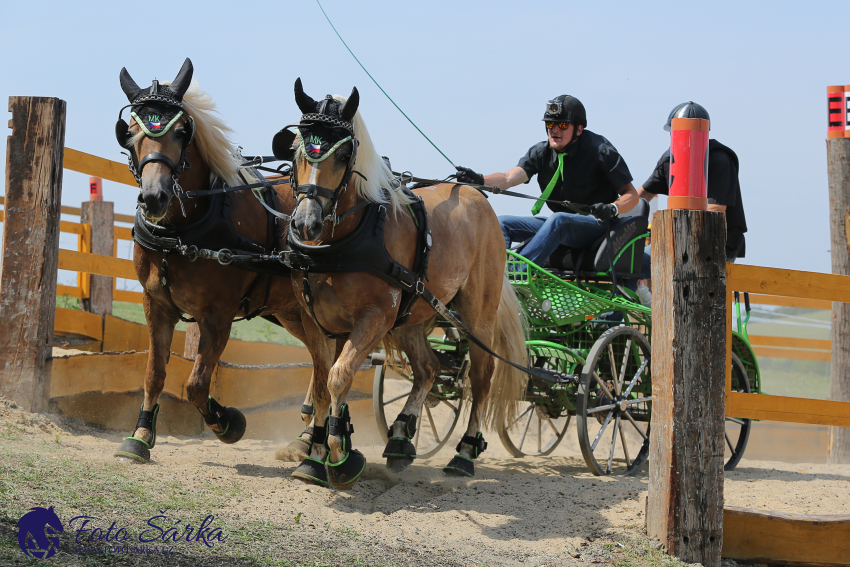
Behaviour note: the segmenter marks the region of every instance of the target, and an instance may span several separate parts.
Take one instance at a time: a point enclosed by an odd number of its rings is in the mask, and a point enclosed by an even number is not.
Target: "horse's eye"
[[[351,157],[351,153],[346,151],[339,151],[337,154],[337,159],[340,163],[344,163],[349,161]]]

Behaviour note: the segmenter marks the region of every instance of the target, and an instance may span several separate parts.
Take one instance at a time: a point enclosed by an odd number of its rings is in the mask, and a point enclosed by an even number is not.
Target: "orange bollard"
[[[836,86],[827,86],[827,92],[828,114],[828,127],[827,138],[840,138],[845,136],[847,121],[847,108],[845,86],[840,85]]]
[[[850,85],[845,85],[844,100],[845,129],[844,136],[850,138]]]
[[[90,177],[90,201],[103,201],[102,179],[98,177]]]
[[[672,118],[671,124],[670,175],[668,209],[707,210],[707,191],[708,149],[710,120],[701,118]]]

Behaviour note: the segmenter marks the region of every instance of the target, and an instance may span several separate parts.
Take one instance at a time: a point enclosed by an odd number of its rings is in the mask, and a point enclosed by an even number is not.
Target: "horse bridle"
[[[153,162],[162,162],[171,170],[172,192],[179,202],[184,216],[186,215],[182,200],[183,190],[178,181],[179,174],[183,171],[190,169],[191,165],[188,161],[188,148],[194,138],[195,130],[194,119],[186,113],[183,105],[171,98],[157,94],[150,94],[139,98],[132,103],[121,108],[115,128],[117,141],[124,149],[128,150],[128,167],[140,188],[143,170],[146,165]],[[176,166],[168,156],[159,152],[150,152],[138,161],[134,148],[128,143],[130,139],[129,124],[122,119],[123,111],[128,108],[141,106],[150,102],[176,107],[181,110],[181,114],[185,116],[184,125],[186,132],[182,145],[180,157]]]
[[[340,199],[347,189],[352,175],[356,173],[365,179],[361,173],[354,170],[359,142],[353,132],[353,125],[349,122],[323,114],[304,114],[298,124],[291,125],[284,128],[295,127],[298,131],[301,142],[302,154],[305,158],[316,163],[322,161],[330,156],[346,142],[351,141],[353,146],[352,152],[341,180],[336,189],[332,190],[315,184],[299,184],[297,178],[297,167],[293,165],[290,177],[290,184],[295,202],[294,210],[298,208],[303,200],[316,200],[320,197],[329,199],[331,209],[327,211],[319,204],[324,214],[323,222],[331,221],[335,225],[340,223],[347,216],[365,205],[358,205],[339,216],[335,214]],[[307,129],[317,122],[324,122],[335,128],[346,130],[350,135],[338,141],[321,159],[312,160],[307,157],[304,151],[304,136],[300,128]]]

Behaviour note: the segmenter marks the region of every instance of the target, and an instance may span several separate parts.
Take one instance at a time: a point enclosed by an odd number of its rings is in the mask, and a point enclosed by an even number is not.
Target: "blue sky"
[[[588,128],[607,137],[625,158],[637,185],[645,181],[670,139],[661,127],[673,105],[691,98],[707,108],[712,118],[712,136],[734,149],[740,158],[740,176],[749,229],[746,264],[830,272],[826,147],[826,85],[850,83],[850,69],[847,65],[849,2],[446,2],[350,2],[323,0],[323,6],[355,53],[389,94],[453,162],[486,173],[510,169],[531,145],[545,138],[540,119],[545,101],[564,92],[579,97],[588,109]],[[454,170],[391,105],[344,49],[313,0],[294,2],[144,2],[6,3],[0,45],[0,95],[56,96],[68,102],[66,146],[123,162],[112,133],[119,108],[127,103],[117,79],[124,65],[140,85],[173,78],[187,55],[193,60],[197,83],[214,97],[245,153],[269,153],[273,133],[299,117],[291,89],[298,76],[314,99],[329,93],[348,94],[355,84],[361,93],[361,111],[379,151],[391,157],[394,167],[425,177],[444,177]],[[65,171],[63,204],[76,206],[88,196],[87,177]],[[131,187],[104,182],[105,199],[114,201],[118,212],[133,213],[136,193]],[[501,196],[490,199],[498,214],[525,212],[528,202]],[[523,189],[537,191],[535,182]]]

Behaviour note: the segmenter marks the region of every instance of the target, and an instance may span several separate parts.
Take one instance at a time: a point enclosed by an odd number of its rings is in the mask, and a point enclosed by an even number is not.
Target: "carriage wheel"
[[[618,326],[603,333],[590,350],[580,378],[577,399],[577,421],[580,447],[588,468],[595,475],[619,474],[628,476],[637,474],[649,456],[649,421],[651,402],[650,360],[651,352],[649,341],[637,330],[628,326]]]
[[[512,424],[503,426],[498,430],[498,434],[504,446],[513,457],[536,456],[543,456],[551,454],[564,437],[571,418],[569,414],[563,415],[561,409],[548,404],[544,400],[537,399],[521,401],[521,410]],[[543,368],[558,368],[550,365],[548,359],[544,357],[538,357],[533,366]]]
[[[747,444],[751,426],[751,420],[743,418],[725,417],[725,454],[726,462],[724,466],[724,471],[733,471],[741,460]],[[744,365],[737,355],[732,354],[732,390],[736,392],[750,393],[751,389]]]
[[[446,444],[460,417],[463,401],[462,396],[453,400],[441,399],[430,393],[426,398],[419,413],[416,432],[413,443],[416,448],[417,458],[427,458],[433,456]],[[386,363],[376,367],[373,385],[373,409],[378,429],[385,443],[388,442],[387,430],[393,423],[386,418],[394,419],[400,414],[412,389],[412,379],[392,368],[388,369]]]

